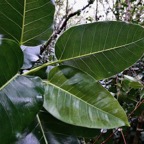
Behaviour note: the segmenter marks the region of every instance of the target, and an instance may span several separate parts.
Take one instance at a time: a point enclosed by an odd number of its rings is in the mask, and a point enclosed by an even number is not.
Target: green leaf
[[[143,99],[144,97],[144,90],[143,88],[140,92],[140,99]]]
[[[79,143],[79,142],[78,138],[74,135],[72,134],[74,130],[73,127],[75,127],[75,133],[78,133],[77,130],[81,129],[82,133],[86,133],[89,135],[91,135],[87,133],[92,131],[93,131],[93,134],[95,137],[94,132],[95,130],[91,129],[91,131],[89,129],[83,128],[77,128],[74,126],[66,124],[62,122],[61,122],[53,117],[47,112],[45,112],[43,111],[39,113],[38,118],[39,119],[35,119],[26,131],[25,131],[20,139],[13,144],[38,144],[36,143],[43,144],[61,144],[65,143],[70,144],[75,144]]]
[[[42,102],[43,89],[42,81],[38,78],[37,77],[33,78],[31,77],[17,76],[17,74],[21,67],[23,63],[23,54],[21,49],[20,48],[19,44],[12,40],[4,38],[1,38],[0,41],[0,94],[0,124],[1,122],[0,131],[0,143],[8,144],[14,141],[20,137],[26,127],[31,123],[42,106]]]
[[[21,45],[34,45],[41,44],[43,40],[47,40],[52,33],[52,27],[54,12],[55,9],[53,3],[52,5],[51,0],[28,0],[30,1],[24,0],[17,1],[9,0],[0,0],[0,21],[1,19],[0,26],[0,33],[4,35],[4,37],[8,38],[13,39],[19,43]]]
[[[45,89],[44,104],[45,109],[49,112],[55,117],[67,123],[79,126],[87,127],[92,128],[113,128],[126,125],[130,125],[128,123],[127,117],[124,111],[115,98],[92,77],[75,68],[64,66],[60,66],[51,70],[49,74],[48,79],[47,85]]]
[[[96,129],[92,129],[83,127],[80,127],[68,124],[61,121],[57,119],[47,112],[43,112],[39,113],[39,115],[44,131],[47,135],[49,133],[64,135],[69,136],[86,137],[96,137],[94,136],[99,135],[100,131],[101,130]]]
[[[47,139],[48,144],[80,144],[80,143],[77,137],[71,133],[71,134],[68,132],[72,132],[73,128],[74,127],[67,127],[67,124],[62,124],[61,126],[61,122],[56,119],[46,112],[42,112],[39,114],[39,118],[41,122],[41,125],[43,129],[45,135],[46,141]],[[71,129],[68,129],[69,128]],[[62,133],[63,132],[65,133]]]
[[[17,77],[9,82],[4,88],[0,90],[0,125],[1,123],[0,130],[0,143],[4,144],[8,144],[15,140],[20,138],[21,137],[24,130],[33,120],[38,112],[42,106],[42,104],[43,98],[42,100],[43,92],[43,88],[42,81],[37,77],[32,78],[34,77],[17,76]]]
[[[21,137],[16,141],[12,144],[47,144],[44,139],[40,126],[38,123],[37,119],[35,119],[23,133]]]
[[[15,41],[7,39],[0,39],[0,87],[2,86],[8,81],[18,72],[21,67],[23,63],[23,54],[19,46]]]
[[[141,26],[127,23],[123,22],[110,21],[108,22],[99,22],[88,24],[81,25],[73,27],[68,30],[61,35],[58,40],[56,44],[56,55],[59,62],[63,62],[64,64],[73,66],[82,70],[94,77],[95,79],[100,80],[109,77],[122,71],[126,68],[130,66],[140,58],[144,52],[144,30]]]
[[[122,81],[123,85],[125,85],[129,87],[130,88],[139,89],[137,88],[142,88],[143,86],[143,84],[138,80],[137,79],[127,75],[124,75],[124,80]]]

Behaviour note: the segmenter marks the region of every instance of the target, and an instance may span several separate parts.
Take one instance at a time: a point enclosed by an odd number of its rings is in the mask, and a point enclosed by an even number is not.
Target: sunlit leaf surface
[[[44,106],[48,112],[49,112],[54,116],[59,119],[70,124],[86,127],[93,128],[112,128],[121,126],[128,125],[128,122],[127,117],[124,111],[115,98],[92,77],[83,72],[71,67],[64,66],[60,66],[53,69],[52,70],[49,75],[47,85],[45,89]]]

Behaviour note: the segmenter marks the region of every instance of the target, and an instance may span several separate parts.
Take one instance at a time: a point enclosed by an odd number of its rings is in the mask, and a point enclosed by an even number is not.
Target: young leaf
[[[123,79],[122,83],[130,88],[138,89],[139,88],[143,88],[143,84],[138,80],[137,79],[127,75],[124,75],[124,79]]]
[[[138,25],[130,24],[123,22],[110,21],[108,22],[99,22],[88,24],[81,25],[73,27],[68,30],[61,35],[58,40],[56,44],[56,53],[57,59],[67,65],[71,65],[72,66],[80,69],[84,71],[92,76],[98,80],[100,80],[109,77],[122,71],[126,68],[130,66],[140,58],[144,52],[144,28]]]
[[[92,77],[75,68],[64,66],[60,66],[51,70],[48,77],[48,81],[45,89],[44,104],[45,109],[49,112],[55,117],[67,123],[79,126],[87,127],[92,128],[106,128],[108,129],[126,125],[130,125],[128,123],[127,117],[124,111],[115,98]]]
[[[8,0],[0,0],[0,21],[1,19],[0,26],[0,32],[4,37],[8,38],[13,39],[19,43],[21,45],[34,45],[41,44],[43,40],[47,40],[48,38],[52,33],[52,27],[54,12],[55,9],[53,3],[52,5],[51,0],[38,0],[30,1],[22,0],[18,1]]]

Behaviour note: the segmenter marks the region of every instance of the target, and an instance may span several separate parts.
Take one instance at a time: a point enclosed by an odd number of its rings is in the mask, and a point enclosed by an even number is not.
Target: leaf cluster
[[[23,1],[0,0],[0,72],[0,121],[1,125],[0,132],[0,143],[6,144],[13,143],[17,144],[26,143],[54,144],[55,143],[79,143],[78,136],[91,137],[96,136],[100,129],[111,129],[130,125],[128,118],[125,111],[121,106],[119,102],[108,90],[103,87],[99,81],[112,76],[120,72],[129,67],[141,57],[144,51],[144,28],[138,25],[122,22],[111,21],[99,22],[88,24],[80,25],[72,27],[59,36],[58,40],[56,41],[54,55],[57,58],[33,68],[33,55],[40,56],[40,49],[36,50],[36,46],[40,47],[41,43],[47,46],[48,42],[53,36],[53,31],[52,26],[54,17],[55,7],[50,0],[29,1],[21,0]],[[126,75],[122,84],[132,88],[142,88],[143,84]],[[25,73],[20,73],[20,69],[29,70]],[[144,100],[142,95],[141,100]]]

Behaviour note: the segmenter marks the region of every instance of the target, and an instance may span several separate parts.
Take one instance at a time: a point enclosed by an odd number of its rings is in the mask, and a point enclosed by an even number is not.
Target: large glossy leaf
[[[47,140],[45,143],[45,140],[43,136],[43,134],[39,123],[38,122],[36,118],[35,118],[33,122],[29,125],[29,127],[25,130],[20,138],[14,142],[12,143],[15,144],[47,144]]]
[[[23,54],[18,44],[12,40],[6,39],[0,39],[0,87],[2,86],[9,80],[18,72],[21,67],[23,63]]]
[[[56,134],[68,136],[87,137],[96,137],[94,136],[99,135],[100,131],[101,130],[88,128],[82,127],[80,127],[68,124],[61,121],[57,119],[47,112],[41,112],[39,115],[41,122],[43,126],[44,131],[46,134],[47,136],[47,133],[51,133],[52,134],[53,132],[53,135]]]
[[[126,115],[124,111],[115,98],[92,77],[75,68],[64,66],[60,66],[51,70],[49,74],[48,81],[47,85],[45,89],[44,106],[46,109],[48,111],[54,116],[59,119],[67,123],[80,126],[92,128],[112,128],[121,126],[128,125],[128,121]]]
[[[32,122],[39,110],[42,106],[42,102],[43,88],[41,80],[38,78],[34,78],[21,76],[17,76],[17,74],[23,63],[23,54],[18,44],[14,41],[9,39],[1,38],[0,41],[0,125],[1,123],[0,130],[0,143],[8,144],[12,142],[14,140],[20,137],[22,132],[23,134],[23,130]]]
[[[66,124],[64,124],[46,112],[41,112],[39,115],[45,136],[46,140],[47,138],[48,144],[80,144],[80,142],[77,137],[78,135],[76,136],[73,131],[73,127],[74,126],[70,127]]]
[[[74,129],[72,128],[76,126],[71,126],[67,124],[63,123],[56,119],[46,112],[40,112],[40,113],[35,120],[23,134],[23,136],[17,141],[13,143],[16,144],[79,144],[79,141],[78,139],[75,135],[74,136],[72,131],[74,130]],[[97,130],[91,130],[84,128],[75,128],[75,132],[75,133],[79,133],[76,130],[82,129],[80,131],[85,130],[85,133],[87,133],[89,136],[88,132],[95,131]],[[84,131],[82,132],[83,134],[84,132]],[[94,136],[94,133],[93,134]]]
[[[13,39],[16,41],[21,45],[35,45],[42,42],[42,40],[47,40],[50,35],[51,35],[52,31],[52,27],[54,11],[54,6],[51,2],[51,0],[19,0],[15,1],[11,0],[0,0],[0,33],[4,35],[4,37],[11,38],[9,39]]]
[[[42,105],[43,97],[42,99],[43,93],[43,86],[41,81],[38,77],[32,78],[34,77],[17,76],[16,78],[12,80],[4,87],[0,91],[0,143],[4,144],[8,144],[15,140],[20,138],[25,128],[32,122]]]
[[[91,75],[98,80],[106,78],[111,76],[122,71],[126,68],[130,66],[139,59],[144,52],[144,30],[141,26],[122,22],[111,21],[109,22],[98,22],[89,24],[81,25],[73,27],[68,30],[61,36],[59,38],[56,44],[56,55],[59,61],[72,66],[80,69],[86,72]]]

